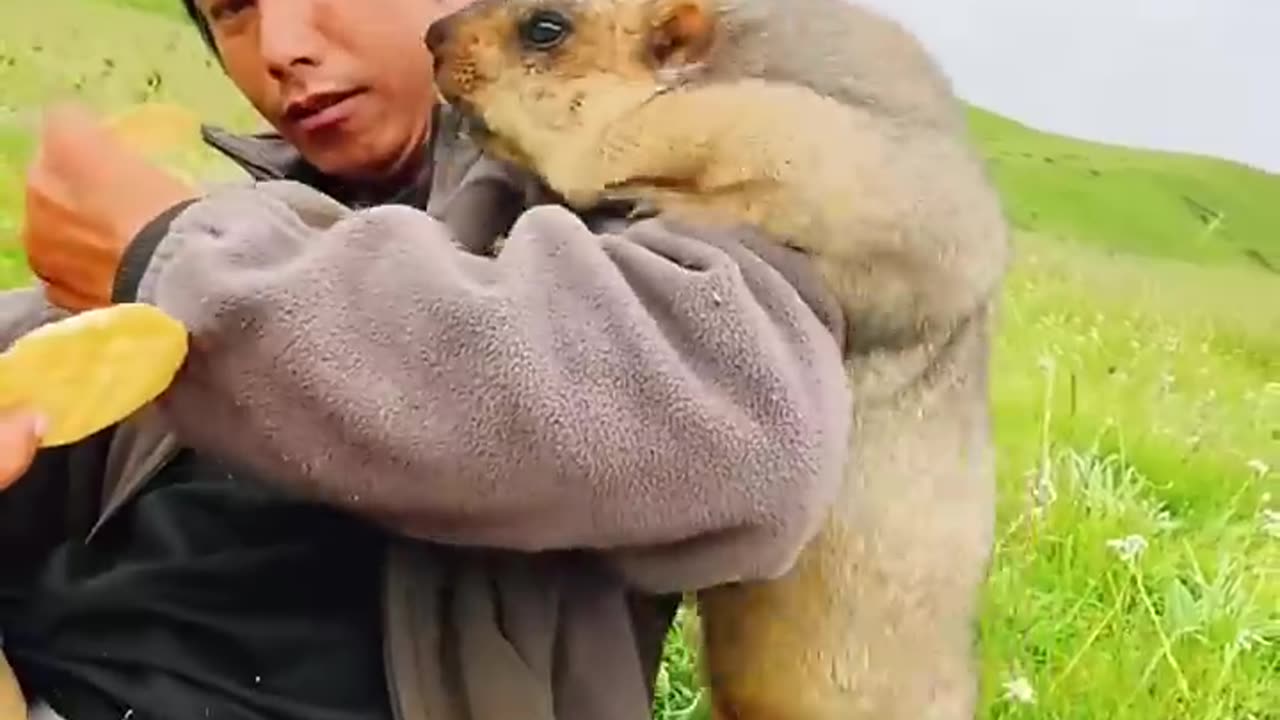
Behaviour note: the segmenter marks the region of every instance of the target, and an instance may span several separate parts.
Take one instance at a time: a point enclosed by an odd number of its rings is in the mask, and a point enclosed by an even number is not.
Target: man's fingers
[[[42,127],[42,139],[51,149],[68,151],[91,150],[98,141],[110,136],[110,132],[103,120],[82,104],[75,102],[59,102],[48,107],[44,112]]]
[[[63,309],[76,313],[105,306],[109,301],[103,298],[90,296],[52,282],[47,281],[46,296],[50,303]]]
[[[117,152],[118,141],[103,121],[83,105],[72,102],[62,102],[47,108],[43,116],[37,146],[28,171],[31,175],[42,174],[38,182],[45,183],[52,181],[62,183],[68,178],[97,177],[114,171],[112,153]],[[36,178],[29,176],[28,183],[36,182]]]
[[[44,420],[33,413],[9,410],[0,412],[0,490],[5,489],[20,478],[30,466],[37,450],[45,428]]]

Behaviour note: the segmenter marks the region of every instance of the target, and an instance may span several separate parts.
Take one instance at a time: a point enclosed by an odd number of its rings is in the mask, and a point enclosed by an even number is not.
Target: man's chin
[[[371,147],[372,142],[361,143],[357,138],[335,136],[327,142],[292,142],[308,163],[325,175],[346,181],[375,183],[392,179],[397,176],[411,155],[399,147],[385,149]]]

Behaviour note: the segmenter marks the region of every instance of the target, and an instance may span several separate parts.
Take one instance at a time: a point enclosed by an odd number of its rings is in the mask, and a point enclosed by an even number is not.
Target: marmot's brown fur
[[[854,420],[845,484],[823,527],[786,575],[772,580],[707,589],[699,594],[706,668],[718,717],[758,720],[959,720],[974,716],[977,684],[973,645],[977,606],[993,540],[994,472],[989,426],[987,373],[991,307],[1008,260],[1007,231],[1000,203],[967,139],[963,113],[946,79],[912,36],[885,18],[841,0],[482,0],[432,26],[428,34],[441,95],[473,120],[478,141],[490,151],[531,170],[577,209],[615,198],[635,200],[696,223],[753,223],[810,256],[846,313],[846,368],[854,393]]]

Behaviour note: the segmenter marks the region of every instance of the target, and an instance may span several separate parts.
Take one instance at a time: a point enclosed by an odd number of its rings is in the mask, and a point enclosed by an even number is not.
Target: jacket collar
[[[428,142],[422,149],[423,158],[418,173],[411,182],[398,185],[391,192],[380,192],[327,175],[306,161],[297,150],[275,131],[264,131],[246,134],[237,134],[217,126],[205,124],[200,127],[204,142],[224,155],[243,169],[255,180],[293,180],[312,187],[351,207],[365,207],[384,204],[406,204],[423,208],[430,193],[433,170],[432,157],[436,140],[440,133],[433,131]],[[442,113],[437,108],[432,123],[443,122]]]

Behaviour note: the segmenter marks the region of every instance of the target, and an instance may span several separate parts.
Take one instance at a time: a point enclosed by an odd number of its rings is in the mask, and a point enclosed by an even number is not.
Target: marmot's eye
[[[561,44],[568,36],[573,28],[569,19],[562,14],[552,10],[540,10],[533,13],[523,21],[519,29],[522,41],[530,47],[539,50],[549,50]]]

